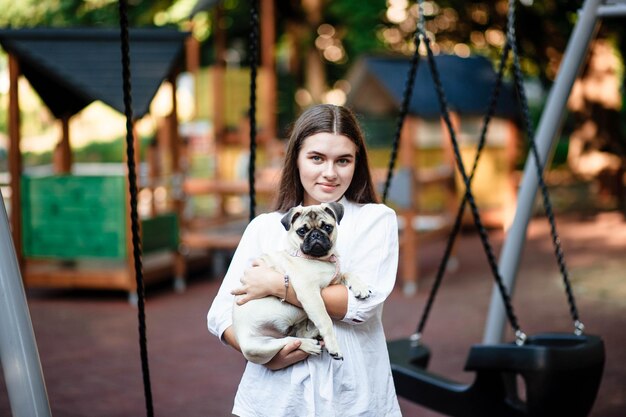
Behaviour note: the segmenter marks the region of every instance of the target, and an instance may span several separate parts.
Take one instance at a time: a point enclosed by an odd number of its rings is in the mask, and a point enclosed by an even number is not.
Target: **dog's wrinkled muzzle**
[[[301,250],[304,254],[315,257],[321,257],[327,255],[330,250],[332,246],[332,243],[328,236],[320,230],[314,229],[306,236],[302,244]]]

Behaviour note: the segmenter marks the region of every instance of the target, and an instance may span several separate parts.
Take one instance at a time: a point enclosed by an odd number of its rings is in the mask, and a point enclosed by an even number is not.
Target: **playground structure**
[[[249,190],[247,169],[249,161],[249,135],[248,118],[243,116],[246,107],[247,85],[250,76],[249,71],[241,69],[229,69],[222,74],[215,68],[199,72],[200,88],[207,88],[208,94],[204,93],[198,95],[224,99],[222,103],[214,102],[212,107],[221,109],[224,114],[226,127],[219,133],[215,125],[195,130],[191,128],[186,136],[186,169],[182,187],[185,197],[185,224],[181,231],[181,243],[185,251],[199,253],[211,260],[212,275],[216,277],[223,277],[229,255],[236,248],[247,222],[247,197]],[[266,114],[260,121],[262,132],[259,148],[260,158],[255,190],[263,204],[263,211],[269,210],[278,182],[280,155],[283,143],[265,134]],[[213,80],[217,77],[223,77],[222,92],[216,95]],[[267,73],[261,70],[259,77],[262,83],[267,77]],[[259,100],[263,102],[266,95],[261,94]]]
[[[130,301],[136,301],[136,290],[129,233],[126,171],[120,166],[79,166],[72,164],[69,122],[71,117],[97,99],[119,111],[123,110],[121,91],[118,32],[111,30],[49,29],[1,30],[0,42],[9,55],[10,81],[9,155],[12,229],[17,255],[26,287],[36,287],[117,289],[128,292]],[[168,135],[157,135],[156,145],[146,152],[152,160],[158,151],[171,155],[170,164],[159,174],[154,161],[141,178],[142,188],[152,194],[152,206],[142,219],[147,281],[162,280],[174,276],[176,288],[184,288],[185,263],[178,251],[181,201],[177,185],[180,181],[179,144],[177,137],[176,99],[173,93],[172,111],[163,124]],[[170,30],[138,30],[133,33],[133,53],[137,60],[134,76],[134,89],[137,120],[149,113],[151,102],[162,82],[167,81],[174,92],[186,34]],[[21,166],[18,79],[24,75],[62,126],[62,135],[55,150],[54,166],[24,173]],[[155,202],[156,188],[169,188],[171,202],[158,211]]]
[[[388,201],[399,213],[401,262],[399,275],[406,295],[413,295],[417,289],[419,278],[419,260],[410,254],[418,253],[420,241],[448,234],[463,187],[461,176],[455,172],[454,156],[449,135],[440,116],[431,73],[423,64],[417,71],[414,90],[403,127],[399,150],[400,166],[393,180]],[[360,114],[368,142],[377,182],[382,185],[394,127],[395,116],[402,100],[404,78],[410,67],[409,59],[384,57],[364,57],[355,64],[348,79],[352,86],[347,104]],[[517,105],[510,86],[506,85],[496,110],[496,117],[490,130],[487,144],[475,182],[476,194],[487,224],[492,227],[506,228],[515,204],[515,183],[514,170],[519,133],[516,117]],[[448,55],[442,55],[435,57],[441,70],[444,86],[452,107],[452,119],[462,144],[462,155],[467,164],[473,159],[480,122],[479,115],[487,108],[488,98],[483,92],[488,90],[497,78],[491,64],[483,57],[462,58]]]
[[[191,12],[192,16],[201,10],[213,9],[215,63],[208,71],[200,68],[198,43],[191,38],[187,51],[187,70],[196,80],[196,99],[197,117],[210,117],[211,123],[210,133],[206,131],[189,135],[187,143],[187,172],[182,187],[186,198],[185,223],[181,230],[181,245],[185,252],[199,252],[211,260],[213,275],[218,277],[224,274],[229,256],[238,244],[246,224],[244,204],[250,191],[246,170],[248,165],[250,143],[249,114],[245,116],[250,95],[250,69],[227,68],[227,35],[222,21],[225,17],[223,5],[218,2],[199,0]],[[258,172],[255,190],[264,201],[265,208],[270,206],[278,181],[278,171],[276,167],[282,154],[282,145],[277,138],[277,117],[278,83],[275,66],[275,5],[273,0],[261,0],[257,18],[261,30],[257,40],[260,44],[258,94],[261,103],[255,115],[259,122],[258,137],[260,152],[266,161]],[[199,101],[201,97],[209,98],[204,102]],[[202,205],[211,207],[197,210]]]

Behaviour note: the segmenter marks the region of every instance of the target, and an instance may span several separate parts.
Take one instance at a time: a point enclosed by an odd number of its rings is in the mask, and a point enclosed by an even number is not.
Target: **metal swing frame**
[[[586,416],[590,411],[596,396],[604,364],[604,344],[598,336],[582,335],[583,326],[578,320],[574,305],[572,305],[576,329],[575,334],[548,333],[532,336],[525,340],[516,340],[517,344],[501,344],[505,325],[505,302],[512,293],[520,255],[526,235],[526,231],[542,171],[561,123],[566,102],[576,76],[581,68],[591,40],[597,29],[599,18],[626,16],[626,2],[622,0],[604,1],[586,0],[579,14],[579,19],[566,49],[560,72],[548,98],[535,139],[534,158],[528,158],[524,172],[514,222],[507,235],[497,272],[501,277],[494,288],[485,332],[484,343],[471,348],[464,370],[475,372],[476,378],[472,384],[464,385],[425,371],[431,353],[426,346],[418,344],[422,325],[412,339],[403,339],[389,342],[390,357],[398,394],[425,406],[453,416],[547,416],[561,414],[571,416]],[[518,396],[515,375],[521,375],[526,383],[526,398],[523,402]],[[519,331],[510,308],[506,308],[511,324]],[[506,294],[501,290],[504,283]],[[567,402],[558,400],[566,398]]]
[[[566,48],[557,76],[548,96],[544,110],[539,121],[535,137],[535,144],[543,167],[553,149],[557,134],[561,127],[568,97],[577,76],[581,70],[588,52],[589,44],[596,34],[600,18],[621,17],[626,16],[626,0],[585,0],[583,7],[579,10],[578,19]],[[537,165],[533,158],[528,158],[525,167],[518,194],[518,202],[513,221],[505,238],[500,257],[499,270],[509,294],[513,294],[521,254],[526,238],[526,233],[538,187]],[[483,341],[484,345],[502,342],[505,325],[504,307],[497,288],[493,288]]]

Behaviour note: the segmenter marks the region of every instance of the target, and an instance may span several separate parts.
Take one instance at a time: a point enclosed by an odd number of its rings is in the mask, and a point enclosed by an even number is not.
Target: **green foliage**
[[[380,0],[363,2],[358,0],[337,0],[328,3],[327,12],[329,23],[337,26],[341,30],[345,30],[345,35],[343,39],[347,45],[347,49],[355,55],[359,55],[365,53],[379,52],[384,50],[384,44],[376,37],[376,29],[382,24],[385,8],[385,0]]]
[[[42,165],[48,165],[52,163],[52,152],[48,151],[39,153],[35,152],[22,152],[23,163],[24,167],[30,167]]]
[[[348,57],[345,63],[329,64],[329,79],[331,83],[343,77],[345,73],[360,55],[386,52],[385,46],[376,34],[383,21],[383,17],[386,5],[384,0],[369,1],[349,0],[336,0],[328,3],[325,12],[326,22],[332,24],[342,35],[342,41]]]
[[[72,158],[74,163],[121,163],[125,161],[126,148],[125,145],[125,138],[120,137],[112,141],[101,142],[95,141],[88,144],[83,147],[72,150]],[[53,157],[51,151],[38,153],[32,152],[23,152],[23,162],[26,167],[51,164]],[[144,137],[140,141],[140,157],[143,158],[146,150],[152,138]]]
[[[81,148],[77,149],[73,152],[74,160],[76,162],[123,162],[124,158],[125,147],[123,137],[110,142],[92,142]]]
[[[4,11],[0,16],[0,26],[13,28],[42,26],[49,27],[73,27],[77,26],[100,27],[112,27],[119,25],[119,17],[118,2],[114,0],[49,0],[45,1],[29,0],[0,0],[0,8]],[[129,23],[133,26],[149,26],[154,25],[154,17],[156,13],[167,8],[173,4],[174,0],[136,0],[129,2],[128,11]]]

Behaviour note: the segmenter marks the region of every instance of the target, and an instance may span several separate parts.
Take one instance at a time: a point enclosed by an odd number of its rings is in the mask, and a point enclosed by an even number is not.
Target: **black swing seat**
[[[554,333],[546,333],[529,337],[523,347],[515,344],[475,345],[471,348],[464,370],[476,373],[473,384],[462,384],[425,371],[431,353],[426,346],[412,347],[408,338],[388,342],[392,371],[398,395],[429,408],[451,416],[488,417],[554,417],[558,416],[583,417],[589,414],[597,394],[604,366],[605,354],[603,341],[598,336]],[[525,395],[519,396],[516,378],[519,374],[525,382]]]

